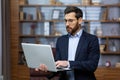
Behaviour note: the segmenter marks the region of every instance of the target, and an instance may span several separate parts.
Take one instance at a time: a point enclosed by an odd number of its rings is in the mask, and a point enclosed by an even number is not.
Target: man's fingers
[[[35,71],[39,71],[39,69],[37,68],[35,68]]]
[[[36,71],[42,70],[41,71],[47,72],[47,70],[48,70],[46,65],[45,64],[41,64],[38,68],[35,68],[35,72]]]
[[[56,61],[56,65],[57,69],[59,67],[67,67],[68,65],[68,61]]]
[[[47,66],[43,64],[41,64],[39,69],[42,71],[47,72]]]

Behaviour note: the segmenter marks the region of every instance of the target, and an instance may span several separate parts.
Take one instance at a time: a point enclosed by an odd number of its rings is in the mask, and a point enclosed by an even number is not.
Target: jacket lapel
[[[84,45],[85,37],[85,33],[84,30],[79,41],[76,52],[75,58],[76,60],[79,54],[80,50],[82,50],[82,46]]]
[[[68,57],[68,47],[69,39],[69,35],[66,35],[65,39],[66,38],[65,40],[64,38],[63,45],[65,43],[67,45],[64,45],[64,52],[65,50],[64,56],[67,61]]]

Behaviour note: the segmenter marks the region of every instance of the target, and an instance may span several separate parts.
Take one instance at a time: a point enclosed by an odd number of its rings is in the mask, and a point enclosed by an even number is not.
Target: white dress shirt
[[[75,60],[75,56],[78,44],[83,31],[83,29],[82,29],[78,32],[74,35],[75,36],[70,35],[69,40],[68,53],[68,61],[74,61]],[[67,73],[69,80],[74,80],[74,71],[73,70],[71,71],[67,71]],[[70,65],[69,64],[69,66],[70,66]]]

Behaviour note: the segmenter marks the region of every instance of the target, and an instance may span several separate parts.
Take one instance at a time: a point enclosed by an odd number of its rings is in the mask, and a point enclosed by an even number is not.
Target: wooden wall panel
[[[17,56],[18,52],[18,37],[17,39],[18,35],[18,27],[15,26],[18,26],[18,19],[17,10],[18,12],[17,4],[17,0],[11,0],[10,3],[11,15],[10,13],[11,17],[11,24],[10,29],[11,27],[10,34],[11,32],[10,41],[11,39],[10,43],[11,41],[10,47],[11,45],[10,49],[11,47],[11,52],[10,56],[11,60],[11,80],[17,80],[18,78],[17,79],[18,73],[18,64],[17,66],[18,58],[18,54]]]
[[[19,50],[19,8],[18,1],[20,0],[10,0],[10,13],[11,11],[10,18],[10,24],[11,22],[10,26],[11,30],[10,28],[10,36],[11,34],[10,39],[10,49],[11,53],[10,51],[11,65],[11,80],[30,80],[29,77],[29,70],[26,66],[22,65],[24,66],[20,65],[18,65],[18,60],[19,56],[18,58]]]
[[[97,78],[97,80],[120,80],[120,68],[105,68],[101,67],[103,68],[98,68],[95,73],[95,74]]]

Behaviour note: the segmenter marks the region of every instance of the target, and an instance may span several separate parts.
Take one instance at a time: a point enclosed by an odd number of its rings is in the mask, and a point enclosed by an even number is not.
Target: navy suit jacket
[[[96,69],[98,65],[100,54],[99,47],[98,38],[94,35],[92,35],[83,31],[83,32],[79,41],[78,46],[76,51],[75,60],[76,61],[69,61],[70,64],[70,68],[74,70],[74,72],[75,80],[96,80],[94,73],[94,72]],[[67,60],[68,58],[68,45],[69,37],[68,35],[64,35],[64,36],[59,37],[56,44],[56,60]],[[62,71],[60,75],[60,80],[67,80],[66,71]]]

